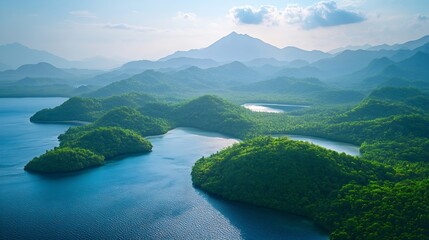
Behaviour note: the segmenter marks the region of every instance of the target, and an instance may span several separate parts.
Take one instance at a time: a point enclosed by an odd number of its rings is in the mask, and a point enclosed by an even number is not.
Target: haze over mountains
[[[28,64],[35,64],[41,62],[46,62],[61,68],[74,68],[97,69],[108,69],[113,68],[119,65],[121,61],[99,57],[90,58],[79,61],[71,61],[55,55],[51,53],[44,51],[29,48],[21,44],[17,43],[10,43],[12,44],[0,45],[0,71],[8,69],[14,69],[23,65]]]
[[[240,34],[233,32],[228,35],[215,42],[206,48],[200,49],[195,49],[187,51],[179,51],[173,54],[160,59],[161,60],[165,60],[179,57],[202,58],[209,58],[219,62],[238,61],[249,61],[260,58],[274,58],[283,61],[291,61],[299,59],[304,60],[309,62],[313,62],[330,56],[330,54],[315,50],[313,51],[308,51],[293,47],[286,47],[281,49],[245,34]]]
[[[365,47],[367,49],[347,50],[334,54],[317,51],[308,51],[292,47],[279,48],[247,35],[233,32],[205,48],[176,52],[157,61],[142,60],[129,62],[108,71],[85,70],[96,66],[82,62],[72,62],[44,51],[35,50],[16,43],[0,46],[0,87],[6,93],[11,87],[34,86],[49,86],[61,84],[74,88],[83,85],[92,85],[98,87],[91,87],[83,92],[99,88],[92,96],[104,96],[134,91],[179,93],[183,91],[245,91],[259,88],[262,92],[284,93],[293,94],[294,92],[307,93],[342,90],[369,90],[383,84],[428,88],[429,36],[400,44]],[[81,66],[86,69],[69,68],[70,66]]]

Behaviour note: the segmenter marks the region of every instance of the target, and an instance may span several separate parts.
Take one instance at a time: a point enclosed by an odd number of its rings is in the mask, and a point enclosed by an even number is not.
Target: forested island
[[[95,165],[103,158],[108,159],[119,155],[150,150],[150,145],[142,137],[160,134],[177,127],[191,127],[218,132],[243,139],[243,142],[197,161],[192,171],[192,179],[195,186],[217,196],[300,215],[311,219],[318,225],[329,231],[331,239],[425,239],[429,234],[427,226],[429,222],[429,162],[429,122],[428,109],[429,95],[414,88],[385,87],[374,90],[358,104],[349,106],[316,105],[287,113],[256,113],[214,95],[207,95],[178,103],[160,100],[147,95],[129,94],[104,98],[90,98],[74,97],[56,108],[39,111],[30,120],[34,122],[88,121],[93,123],[71,128],[59,137],[61,146],[35,159],[27,166],[37,163],[40,169],[40,159],[52,159],[51,155],[64,156],[72,151],[99,156],[91,163],[80,164],[83,168]],[[265,136],[282,133],[310,135],[361,145],[361,157],[353,157],[335,152],[307,143]],[[119,141],[112,143],[106,141],[106,133]]]
[[[50,173],[75,171],[103,164],[105,160],[111,159],[134,153],[143,153],[151,151],[152,147],[151,143],[134,131],[117,127],[102,127],[85,126],[76,128],[77,131],[69,131],[59,136],[61,146],[49,151],[39,157],[36,157],[25,166],[25,170],[39,172]]]

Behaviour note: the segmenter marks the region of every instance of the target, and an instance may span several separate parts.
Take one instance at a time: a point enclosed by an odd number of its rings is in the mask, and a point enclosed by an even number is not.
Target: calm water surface
[[[257,112],[277,113],[289,112],[291,111],[298,110],[300,109],[309,107],[310,106],[300,105],[283,104],[265,103],[248,103],[241,105],[244,107],[252,111]]]
[[[154,145],[152,153],[109,162],[104,166],[75,173],[56,175],[36,175],[23,171],[24,165],[35,156],[39,155],[59,144],[56,137],[67,129],[66,125],[32,124],[28,119],[35,112],[43,108],[56,106],[63,102],[65,98],[21,98],[19,99],[0,99],[0,239],[315,239],[327,239],[326,235],[305,219],[243,204],[229,202],[214,198],[192,187],[190,174],[192,165],[200,157],[209,155],[238,141],[218,134],[183,128],[173,130],[164,135],[148,138]]]
[[[295,140],[304,141],[308,142],[321,146],[325,148],[339,152],[343,152],[350,155],[355,156],[360,156],[360,152],[358,146],[346,143],[337,142],[315,137],[298,135],[288,135],[290,134],[284,136],[288,136],[290,139]]]

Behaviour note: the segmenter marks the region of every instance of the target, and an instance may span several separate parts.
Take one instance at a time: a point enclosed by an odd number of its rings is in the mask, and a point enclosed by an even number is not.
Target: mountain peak
[[[273,58],[284,61],[290,61],[300,59],[312,62],[331,55],[318,51],[307,51],[292,47],[281,49],[265,42],[257,38],[255,38],[246,34],[241,34],[234,31],[221,38],[206,48],[189,50],[190,51],[180,51],[159,60],[164,61],[173,58],[183,57],[198,58],[205,58],[212,59],[218,62],[227,62],[238,61],[245,62],[260,58]]]
[[[229,34],[221,38],[209,46],[210,47],[215,46],[219,44],[252,44],[254,45],[259,44],[263,44],[268,45],[272,47],[275,47],[271,45],[262,41],[262,40],[255,38],[252,37],[246,34],[240,34],[234,31]]]
[[[256,39],[246,34],[236,33],[238,32],[232,31],[232,32],[222,38],[241,37],[245,37],[254,39]]]

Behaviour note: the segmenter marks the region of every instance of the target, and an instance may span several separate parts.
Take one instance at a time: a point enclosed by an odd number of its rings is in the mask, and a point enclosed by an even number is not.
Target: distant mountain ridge
[[[306,60],[304,61],[312,62],[331,56],[331,55],[318,50],[308,51],[293,47],[286,47],[282,49],[266,43],[259,39],[250,36],[246,34],[240,34],[233,32],[222,38],[205,48],[199,49],[194,49],[187,51],[178,51],[159,60],[164,61],[169,59],[181,57],[198,58],[206,58],[221,62],[241,61],[242,62],[249,61],[260,58],[274,58],[281,61]]]
[[[201,68],[206,68],[215,67],[220,65],[219,63],[211,59],[203,59],[183,57],[177,57],[179,58],[174,58],[163,61],[159,61],[141,60],[128,62],[121,66],[118,70],[131,72],[138,73],[151,69],[155,70],[160,69],[183,69],[194,66]]]
[[[74,76],[73,75],[46,62],[43,62],[35,64],[27,64],[21,66],[15,70],[7,70],[0,73],[0,81],[13,81],[29,77],[30,78],[39,78],[43,77],[48,78],[55,78],[68,79]]]
[[[334,54],[338,54],[344,51],[349,50],[355,51],[356,50],[367,50],[371,51],[388,50],[413,50],[426,44],[429,43],[429,34],[418,39],[409,41],[402,43],[392,44],[394,45],[383,44],[374,46],[367,44],[359,46],[349,46],[337,48],[329,51],[329,53]]]
[[[120,65],[119,61],[98,57],[91,58],[78,61],[71,61],[48,52],[34,49],[32,49],[19,43],[11,43],[13,44],[0,45],[0,63],[8,68],[3,68],[3,70],[13,68],[11,69],[15,69],[23,65],[30,64],[36,64],[40,62],[46,62],[61,68],[80,68],[103,69],[107,69],[115,67]]]

